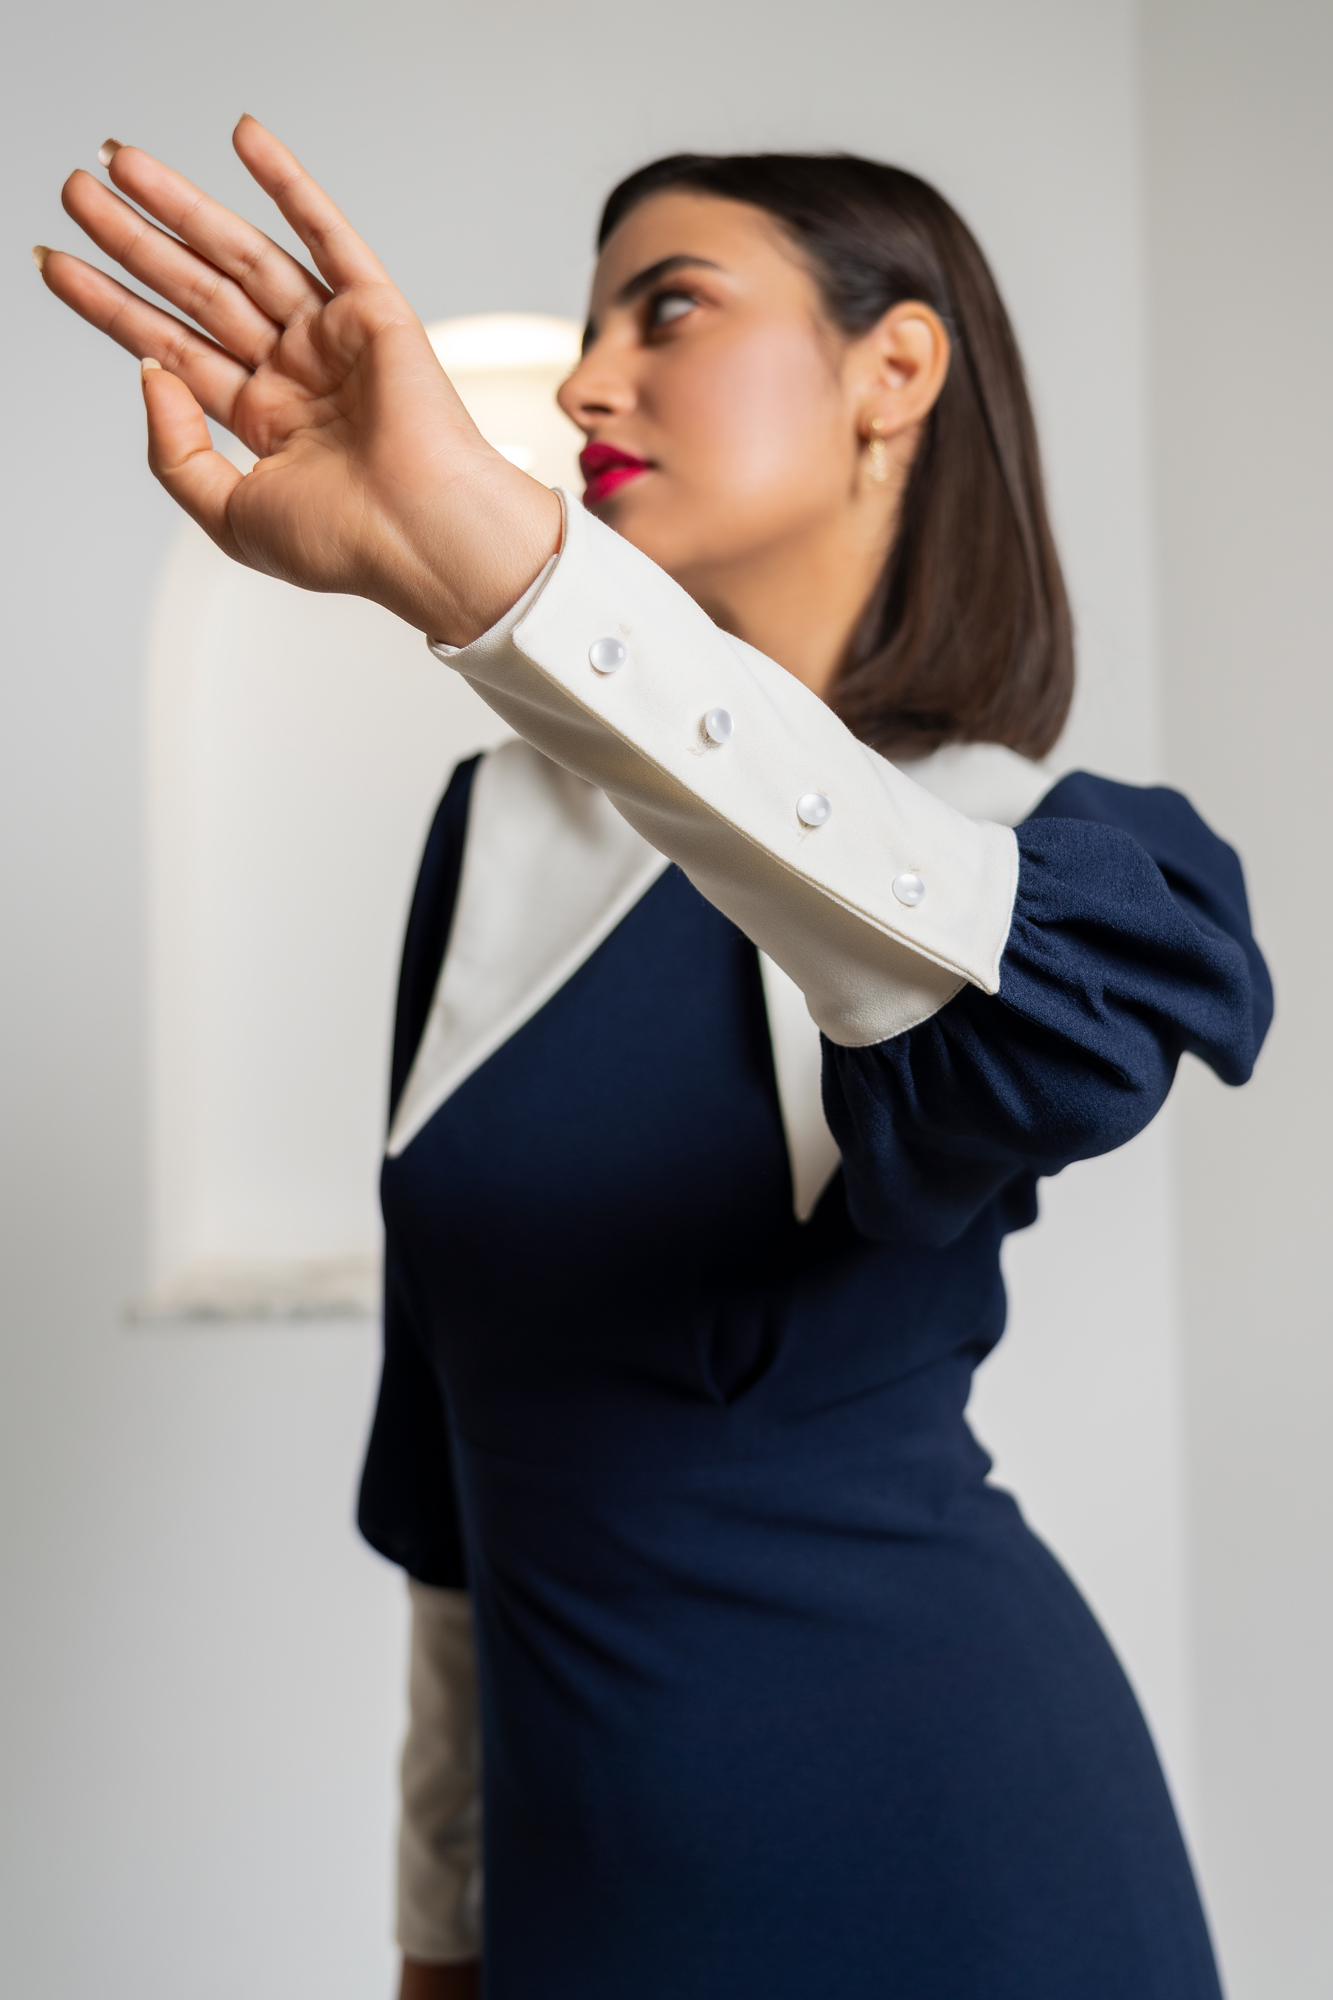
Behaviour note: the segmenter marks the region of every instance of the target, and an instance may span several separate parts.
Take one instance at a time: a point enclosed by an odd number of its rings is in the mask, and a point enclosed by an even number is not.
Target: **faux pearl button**
[[[734,726],[732,717],[728,711],[720,707],[713,707],[705,714],[702,725],[704,736],[711,745],[720,746],[729,741],[733,733]]]
[[[797,802],[796,809],[799,820],[805,825],[812,828],[822,826],[830,818],[832,809],[831,803],[825,795],[816,792],[812,792],[801,796]]]
[[[595,670],[605,676],[615,672],[626,662],[628,655],[627,647],[619,638],[603,637],[596,640],[589,649],[589,660]]]
[[[894,878],[891,885],[893,893],[902,904],[909,906],[916,906],[922,902],[926,893],[926,886],[920,875],[914,872],[906,872]]]

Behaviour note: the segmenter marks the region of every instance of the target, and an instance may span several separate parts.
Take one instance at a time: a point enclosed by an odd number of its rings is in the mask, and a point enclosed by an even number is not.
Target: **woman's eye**
[[[654,329],[661,327],[684,316],[694,308],[697,302],[692,296],[681,292],[666,292],[657,295],[652,302],[649,314],[649,326]]]

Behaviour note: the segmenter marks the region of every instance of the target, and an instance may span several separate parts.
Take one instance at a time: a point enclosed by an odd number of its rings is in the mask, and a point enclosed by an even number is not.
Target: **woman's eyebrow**
[[[722,268],[711,260],[690,254],[678,253],[664,258],[631,277],[617,292],[614,302],[618,305],[629,304],[669,273],[683,266],[692,266],[716,269]]]

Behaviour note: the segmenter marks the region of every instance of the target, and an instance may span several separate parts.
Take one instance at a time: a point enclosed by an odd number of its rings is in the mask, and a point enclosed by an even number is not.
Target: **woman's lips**
[[[604,443],[593,442],[586,446],[580,454],[579,464],[586,483],[583,498],[584,507],[593,508],[600,504],[627,482],[653,469],[651,462]]]

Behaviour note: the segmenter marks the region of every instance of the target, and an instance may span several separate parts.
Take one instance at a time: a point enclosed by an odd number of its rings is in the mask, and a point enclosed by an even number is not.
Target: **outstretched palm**
[[[559,532],[558,503],[484,444],[436,360],[419,322],[373,255],[290,153],[252,119],[244,118],[233,135],[237,153],[309,250],[318,277],[252,226],[134,147],[104,151],[111,179],[153,222],[82,170],[71,176],[62,194],[66,210],[100,248],[194,322],[193,327],[71,255],[48,252],[42,270],[49,288],[90,322],[159,370],[145,373],[150,465],[170,493],[230,555],[306,588],[368,595],[434,635],[466,641],[514,601],[554,548]],[[217,419],[259,460],[245,477],[211,445],[205,417]]]

